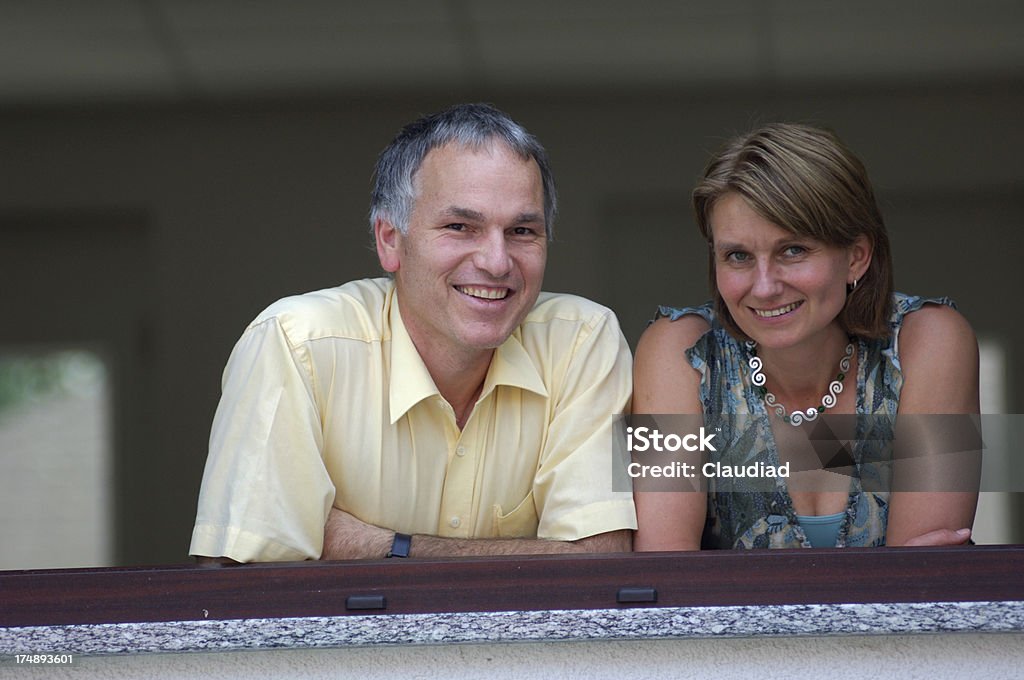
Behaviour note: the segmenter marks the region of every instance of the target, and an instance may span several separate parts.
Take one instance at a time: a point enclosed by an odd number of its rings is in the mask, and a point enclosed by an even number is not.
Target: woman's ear
[[[849,258],[847,283],[852,285],[855,280],[861,279],[867,271],[871,263],[873,252],[873,244],[865,234],[861,234],[856,237],[854,243],[848,248]]]

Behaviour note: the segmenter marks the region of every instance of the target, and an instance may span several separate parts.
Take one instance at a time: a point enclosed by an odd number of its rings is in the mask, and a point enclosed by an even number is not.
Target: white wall
[[[148,680],[172,680],[195,677],[248,680],[259,677],[290,678],[430,679],[483,678],[490,680],[551,680],[555,678],[583,678],[601,680],[686,678],[726,680],[760,678],[859,680],[863,677],[942,680],[1019,678],[1024,662],[1024,634],[957,634],[953,635],[716,639],[647,641],[529,643],[234,652],[162,654],[78,658],[73,666],[47,668],[46,677],[80,680],[114,678],[144,678]],[[26,677],[23,668],[0,667],[0,678]]]

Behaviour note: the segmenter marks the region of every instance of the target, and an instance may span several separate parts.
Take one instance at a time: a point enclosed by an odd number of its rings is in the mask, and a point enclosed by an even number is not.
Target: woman
[[[832,133],[804,125],[774,123],[731,141],[710,162],[692,195],[697,222],[708,245],[713,302],[699,308],[663,309],[642,337],[636,352],[633,412],[640,414],[703,414],[704,423],[732,445],[716,454],[722,462],[761,462],[779,468],[800,449],[786,443],[820,413],[877,416],[888,423],[897,414],[978,414],[978,345],[969,325],[946,298],[926,299],[894,293],[888,237],[863,165]],[[751,480],[734,479],[729,491],[688,492],[636,491],[639,527],[635,539],[636,550],[683,550],[704,547],[733,548],[960,544],[969,540],[977,493],[895,490],[891,492],[863,482],[861,473],[842,475],[820,469],[801,473],[804,484],[778,477],[767,489]],[[857,441],[848,470],[877,452],[878,441]],[[794,469],[809,469],[795,460]]]

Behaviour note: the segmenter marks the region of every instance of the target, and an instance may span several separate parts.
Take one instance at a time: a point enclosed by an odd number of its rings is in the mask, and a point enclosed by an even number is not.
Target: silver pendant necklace
[[[751,370],[751,378],[754,392],[784,421],[794,426],[798,426],[804,421],[812,421],[827,409],[836,405],[838,396],[843,390],[843,382],[850,367],[851,358],[854,351],[854,341],[852,337],[839,364],[839,371],[837,377],[828,385],[828,392],[822,397],[821,406],[808,408],[806,411],[794,410],[792,414],[788,414],[786,407],[777,401],[776,396],[765,387],[766,377],[762,371],[763,367],[763,360],[756,355],[757,343],[751,340],[745,341],[744,345],[750,354],[748,364]]]

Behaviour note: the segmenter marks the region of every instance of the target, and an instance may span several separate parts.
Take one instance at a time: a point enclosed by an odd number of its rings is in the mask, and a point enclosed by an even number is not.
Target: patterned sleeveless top
[[[838,533],[836,547],[868,547],[885,545],[889,494],[886,479],[868,479],[864,476],[876,475],[879,468],[865,463],[879,460],[887,454],[881,450],[892,437],[892,426],[898,407],[903,378],[898,349],[898,337],[905,316],[929,303],[956,306],[949,298],[924,298],[895,293],[890,321],[891,336],[881,340],[857,339],[856,414],[888,417],[860,419],[881,431],[859,432],[851,455],[858,474],[852,475],[845,517]],[[778,466],[780,461],[769,420],[769,413],[762,399],[751,390],[747,348],[729,334],[716,319],[710,302],[702,306],[682,308],[660,307],[656,318],[667,317],[674,321],[687,314],[699,314],[712,326],[686,354],[691,365],[701,374],[700,394],[706,427],[723,433],[718,441],[729,442],[708,458],[725,466],[744,466],[756,462]],[[740,478],[730,480],[729,493],[716,491],[714,479],[709,480],[707,521],[701,548],[793,548],[812,547],[798,521],[783,477],[775,479],[774,490],[766,490],[764,480],[746,481]]]

